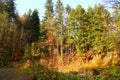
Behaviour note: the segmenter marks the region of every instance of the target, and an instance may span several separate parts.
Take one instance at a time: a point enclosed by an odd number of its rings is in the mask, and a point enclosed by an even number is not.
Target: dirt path
[[[32,80],[32,76],[28,74],[17,69],[7,68],[0,68],[0,80]]]

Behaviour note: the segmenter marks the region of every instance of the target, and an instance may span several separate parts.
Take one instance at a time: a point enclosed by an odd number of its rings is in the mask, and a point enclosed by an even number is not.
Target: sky
[[[17,10],[20,16],[21,16],[26,13],[27,13],[30,8],[32,10],[37,9],[39,11],[39,15],[40,17],[44,16],[45,6],[44,8],[46,0],[16,0],[15,2],[16,6],[16,10]],[[103,4],[105,2],[102,0],[61,0],[61,1],[65,7],[68,3],[72,8],[74,8],[79,4],[85,9],[87,9],[89,6],[94,7],[94,5],[99,3]],[[55,6],[55,3],[58,1],[56,0],[52,0],[54,4]]]

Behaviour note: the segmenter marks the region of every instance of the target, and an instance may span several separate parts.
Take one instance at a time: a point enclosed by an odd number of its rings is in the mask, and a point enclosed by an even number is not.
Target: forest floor
[[[77,56],[76,54],[72,55],[74,54],[71,54],[67,55],[63,55],[62,59],[63,58],[62,60],[61,57],[57,57],[56,55],[50,55],[47,59],[43,58],[42,58],[37,62],[40,63],[42,65],[44,65],[48,67],[53,69],[57,69],[58,72],[67,73],[72,72],[76,71],[74,72],[79,72],[79,70],[83,70],[85,68],[92,69],[97,67],[97,68],[99,67],[112,66],[116,65],[118,61],[120,61],[119,57],[113,56],[113,57],[112,59],[107,56],[103,58],[101,58],[102,56],[101,54],[93,56],[94,57],[90,60],[89,61],[83,57]],[[29,64],[25,65],[25,66],[29,66],[27,65]]]
[[[10,68],[0,68],[0,80],[32,80],[32,76],[27,73],[22,71],[18,69]]]
[[[109,55],[107,58],[107,56],[103,59],[101,59],[101,55],[97,55],[93,57],[93,59],[88,62],[84,62],[83,58],[78,56],[75,54],[71,54],[67,55],[63,55],[63,59],[61,61],[61,57],[58,57],[57,59],[56,55],[50,55],[49,57],[45,58],[34,58],[34,61],[28,60],[17,62],[12,63],[12,67],[14,68],[0,68],[0,80],[31,80],[33,79],[33,75],[37,77],[40,80],[120,80],[120,66],[114,66],[113,63],[114,65],[119,58],[113,56],[113,60],[109,59]]]

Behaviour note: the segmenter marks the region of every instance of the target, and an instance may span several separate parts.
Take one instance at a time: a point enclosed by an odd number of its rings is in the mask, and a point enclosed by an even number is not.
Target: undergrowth
[[[36,68],[37,67],[31,68],[27,68],[23,70],[25,71],[31,74],[31,75],[35,75],[38,79],[39,80],[120,80],[120,66],[116,66],[112,67],[108,66],[110,67],[95,68],[91,70],[96,71],[100,73],[97,75],[93,75],[89,77],[85,76],[84,77],[79,75],[77,75],[80,73],[78,72],[78,74],[77,74],[67,73],[60,73],[54,70],[51,70],[44,66],[39,66],[39,69],[38,67]]]

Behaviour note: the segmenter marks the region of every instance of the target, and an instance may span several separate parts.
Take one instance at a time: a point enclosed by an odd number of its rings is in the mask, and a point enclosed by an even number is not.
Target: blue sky
[[[44,5],[46,1],[47,0],[17,0],[15,1],[16,5],[16,8],[19,13],[21,16],[25,13],[27,13],[29,9],[34,10],[36,7],[38,9],[40,17],[43,16],[44,16],[44,12],[45,10]],[[104,3],[103,0],[61,0],[61,1],[65,7],[68,3],[72,8],[74,8],[78,5],[76,4],[79,4],[85,9],[89,8],[87,7],[89,6],[94,7],[94,5],[99,3],[103,4]],[[53,0],[54,5],[55,4],[57,0]]]

